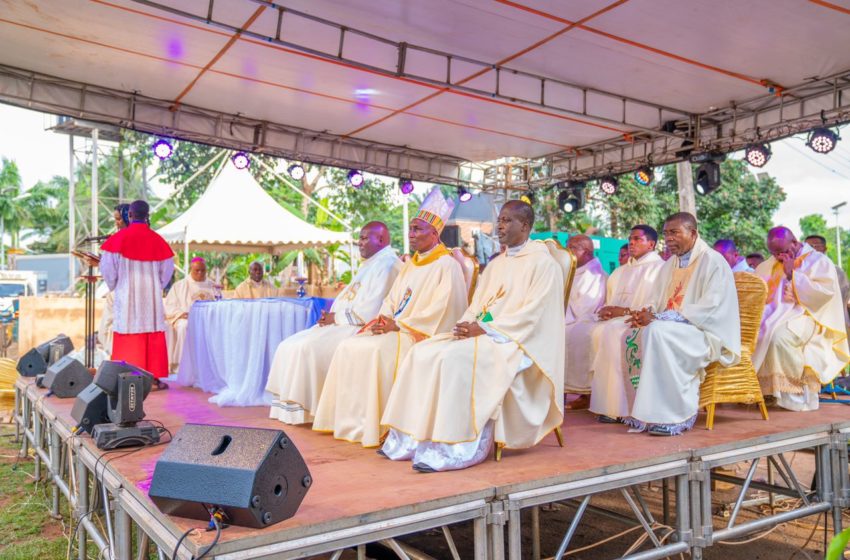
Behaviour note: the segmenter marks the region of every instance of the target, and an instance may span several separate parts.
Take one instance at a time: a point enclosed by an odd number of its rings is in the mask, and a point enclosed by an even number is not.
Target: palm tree
[[[19,170],[16,162],[3,156],[0,171],[0,269],[4,269],[6,264],[5,253],[5,234],[7,227],[12,231],[13,244],[17,236],[17,228],[19,228],[22,216],[21,195],[21,187],[22,183]]]

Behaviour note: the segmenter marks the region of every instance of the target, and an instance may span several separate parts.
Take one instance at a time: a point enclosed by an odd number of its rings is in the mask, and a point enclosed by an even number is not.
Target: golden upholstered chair
[[[14,396],[14,385],[17,379],[18,375],[16,368],[16,363],[14,360],[7,358],[0,358],[0,399],[11,398]]]
[[[468,293],[468,302],[471,302],[474,291],[477,283],[479,272],[479,264],[477,258],[469,254],[464,250],[460,248],[453,248],[451,251],[452,256],[461,266],[463,272],[464,278]]]
[[[564,310],[566,311],[576,269],[576,258],[570,251],[561,245],[555,239],[548,239],[544,241],[550,254],[560,266],[563,272],[564,282]],[[554,430],[558,443],[562,448],[564,445],[563,434],[559,425]],[[495,450],[495,457],[498,462],[501,457],[502,446],[497,443]]]
[[[763,418],[768,420],[768,414],[752,359],[757,341],[767,293],[767,287],[764,281],[754,274],[739,271],[734,276],[738,296],[741,327],[741,360],[737,365],[730,367],[723,367],[716,363],[710,364],[706,369],[706,376],[700,387],[700,408],[705,407],[707,412],[706,429],[713,429],[715,409],[718,403],[733,403],[758,404]]]

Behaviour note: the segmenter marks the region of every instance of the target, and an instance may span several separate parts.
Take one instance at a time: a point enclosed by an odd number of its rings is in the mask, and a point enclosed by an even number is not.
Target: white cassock
[[[699,388],[705,374],[704,368],[715,360],[725,367],[736,364],[740,358],[740,323],[737,293],[731,269],[723,257],[698,238],[690,253],[681,257],[673,256],[661,268],[651,299],[659,317],[644,328],[634,330],[637,336],[628,336],[625,351],[626,368],[639,371],[640,378],[629,423],[634,426],[659,425],[668,427],[674,435],[692,427],[698,412]]]
[[[604,305],[606,296],[606,283],[608,278],[598,258],[594,258],[576,271],[569,298],[565,319],[565,337],[566,343],[564,377],[564,392],[587,394],[590,390],[592,353],[590,347],[591,332],[596,324],[596,313]]]
[[[439,333],[451,331],[467,305],[467,290],[461,266],[443,245],[439,245],[426,254],[417,254],[405,263],[382,305],[379,314],[395,319],[400,331],[376,335],[366,332],[348,338],[341,343],[334,352],[312,425],[314,430],[333,433],[335,438],[360,443],[365,447],[377,447],[386,430],[379,422],[395,379],[398,368],[413,345]]]
[[[509,249],[489,264],[461,321],[477,321],[487,334],[467,339],[455,339],[452,334],[443,334],[418,344],[411,350],[399,371],[382,422],[392,428],[382,449],[385,455],[394,460],[411,460],[434,470],[451,470],[472,466],[485,458],[494,440],[511,448],[532,447],[562,422],[563,416],[563,308],[563,273],[543,242],[529,241],[523,246]]]
[[[103,310],[98,329],[98,340],[103,348],[107,355],[111,355],[112,351],[114,293],[110,291],[105,295]]]
[[[625,339],[633,329],[627,325],[628,316],[597,322],[594,327],[591,338],[591,350],[593,355],[590,405],[589,409],[595,413],[615,418],[628,416],[631,412],[635,391],[623,365],[621,348],[625,348]],[[606,306],[624,307],[633,310],[639,310],[655,303],[650,299],[656,288],[659,273],[665,262],[656,251],[650,251],[639,259],[631,259],[612,273],[607,282]]]
[[[241,283],[237,287],[234,293],[234,299],[256,299],[274,297],[278,296],[278,291],[266,277],[257,282],[254,281],[249,277]]]
[[[165,299],[166,335],[166,342],[168,351],[170,371],[176,371],[181,359],[188,322],[188,318],[179,318],[184,313],[188,313],[196,300],[210,300],[214,298],[214,284],[209,280],[198,282],[187,276],[173,284]]]
[[[818,393],[822,384],[829,383],[847,364],[849,357],[841,293],[835,267],[828,257],[815,251],[807,244],[803,244],[794,264],[795,268],[790,281],[786,278],[782,264],[773,257],[760,264],[756,272],[768,285],[768,295],[753,361],[764,394],[776,396],[778,405],[791,410],[816,410],[819,404]]]
[[[347,287],[335,299],[330,311],[334,314],[335,324],[326,326],[317,325],[288,337],[277,348],[271,365],[266,388],[274,397],[269,416],[291,425],[312,422],[334,352],[342,341],[356,334],[359,329],[378,314],[381,304],[399,273],[402,263],[393,249],[387,246],[364,261]]]

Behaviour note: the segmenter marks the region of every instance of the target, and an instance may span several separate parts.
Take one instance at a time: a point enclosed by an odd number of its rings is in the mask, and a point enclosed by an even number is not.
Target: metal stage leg
[[[55,477],[61,477],[62,472],[61,465],[61,445],[59,436],[54,429],[48,431],[49,449],[49,455],[51,462],[50,470],[51,472],[51,496],[52,500],[51,511],[51,516],[55,518],[61,518],[60,507],[60,492],[59,487],[54,478]]]
[[[504,509],[504,501],[496,501],[491,504],[491,512],[487,517],[488,521],[490,538],[489,543],[490,549],[487,558],[490,560],[504,560],[505,556],[504,535],[504,529],[507,513]]]
[[[666,478],[662,480],[662,521],[664,525],[670,525],[669,508],[670,504],[669,487],[669,479]]]
[[[28,435],[31,419],[30,411],[32,404],[29,398],[25,395],[22,402],[21,427],[22,432],[21,445],[21,449],[19,453],[19,458],[27,458],[29,451],[29,439]]]
[[[473,520],[474,548],[474,554],[475,560],[487,560],[488,556],[488,525],[486,519],[482,518],[477,518]]]
[[[115,504],[115,560],[132,560],[132,527],[131,518],[121,505],[120,500],[116,499],[113,503]]]
[[[78,532],[78,560],[87,560],[87,556],[86,552],[87,542],[86,530],[83,524],[83,516],[88,514],[89,507],[88,482],[88,471],[79,451],[76,455],[75,467],[77,472],[77,501],[75,514],[77,518],[77,522],[80,526],[77,528]]]
[[[532,526],[532,560],[541,560],[540,528],[540,510],[539,506],[534,506],[531,508]]]
[[[15,432],[14,441],[16,443],[20,443],[21,433],[21,427],[19,419],[22,415],[22,401],[27,399],[22,394],[20,389],[16,384],[14,395],[14,399],[13,420]]]
[[[150,541],[149,537],[145,532],[140,529],[137,533],[138,535],[138,540],[136,560],[149,560],[149,549]],[[360,560],[359,555],[358,556],[358,560]],[[358,548],[358,554],[359,552],[359,546]]]
[[[33,406],[31,410],[32,414],[32,421],[34,437],[33,440],[34,457],[34,477],[37,482],[41,480],[41,458],[37,450],[42,447],[42,425],[41,418],[38,417],[37,407]]]
[[[589,494],[584,497],[572,520],[568,529],[554,557],[557,560],[561,560],[566,551],[591,499],[592,495]]]

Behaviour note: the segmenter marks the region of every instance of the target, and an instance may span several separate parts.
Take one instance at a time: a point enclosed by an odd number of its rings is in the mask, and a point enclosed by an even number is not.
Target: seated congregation
[[[732,240],[720,240],[711,247],[700,236],[697,221],[690,213],[675,213],[665,220],[662,233],[669,258],[665,261],[656,249],[658,232],[646,224],[632,227],[623,264],[608,277],[594,254],[593,240],[583,235],[570,236],[567,251],[553,240],[530,241],[535,216],[531,205],[516,200],[507,202],[499,213],[497,231],[502,250],[476,279],[464,255],[440,244],[440,234],[454,205],[434,188],[411,221],[409,237],[414,254],[403,263],[391,247],[388,228],[380,222],[369,222],[360,232],[359,247],[364,263],[318,324],[283,341],[275,352],[266,388],[274,397],[269,416],[287,424],[312,424],[312,429],[370,448],[392,461],[408,461],[420,473],[460,469],[480,463],[495,449],[533,447],[553,431],[561,442],[565,394],[579,394],[566,408],[589,408],[602,422],[627,424],[629,431],[672,437],[692,428],[702,407],[701,387],[707,378],[730,369],[744,369],[754,390],[746,402],[764,404],[763,395],[788,410],[817,409],[819,388],[839,374],[848,362],[845,303],[836,268],[826,256],[782,227],[771,229],[766,242],[772,257],[760,263],[739,255]]]

